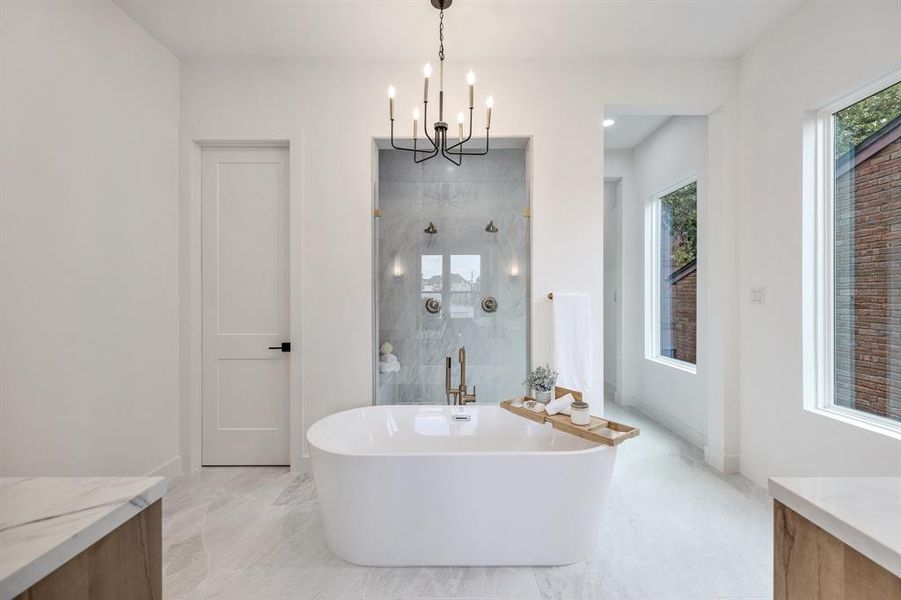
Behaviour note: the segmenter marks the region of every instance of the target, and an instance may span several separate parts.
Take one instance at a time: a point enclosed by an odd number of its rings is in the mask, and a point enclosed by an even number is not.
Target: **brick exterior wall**
[[[901,421],[901,139],[897,139],[837,178],[835,196],[835,403]]]
[[[697,271],[695,270],[673,283],[672,288],[673,336],[675,354],[674,358],[696,365],[696,352],[697,344],[696,340],[697,320]]]
[[[669,276],[661,283],[661,353],[666,356],[696,365],[697,295],[697,277],[696,264],[692,269],[681,273],[677,270],[678,277]]]

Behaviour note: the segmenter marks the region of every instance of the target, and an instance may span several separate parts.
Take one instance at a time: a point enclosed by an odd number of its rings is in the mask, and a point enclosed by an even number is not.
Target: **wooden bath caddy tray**
[[[527,408],[512,406],[515,401],[535,400],[534,398],[524,397],[516,400],[507,400],[500,403],[501,407],[515,414],[539,423],[551,423],[554,428],[590,441],[604,444],[610,446],[615,446],[626,440],[639,435],[639,429],[634,427],[591,415],[591,421],[589,425],[582,426],[572,424],[568,415],[559,414],[555,415],[549,415],[545,412],[537,413]],[[568,393],[572,393],[576,400],[582,400],[581,392],[558,387],[555,390],[555,398],[561,397]]]

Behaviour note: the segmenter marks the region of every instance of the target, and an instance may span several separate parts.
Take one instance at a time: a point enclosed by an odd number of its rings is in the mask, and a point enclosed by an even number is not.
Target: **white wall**
[[[707,228],[721,225],[704,218],[710,201],[707,173],[707,153],[708,139],[707,116],[673,116],[631,151],[614,151],[608,154],[605,165],[607,177],[615,175],[623,177],[624,194],[622,219],[623,259],[623,380],[619,397],[624,404],[633,405],[666,425],[702,449],[707,443],[707,335],[709,277],[705,269],[711,253],[706,236]],[[645,243],[646,208],[651,196],[689,177],[696,176],[698,181],[699,235],[697,373],[692,373],[646,358],[645,345]]]
[[[901,61],[901,5],[897,1],[844,3],[807,3],[767,35],[741,60],[741,148],[740,317],[741,471],[762,485],[768,476],[901,474],[901,442],[802,409],[802,294],[802,135],[805,113],[889,70]],[[747,299],[749,287],[766,286],[766,305],[751,305]]]
[[[144,474],[161,468],[168,474],[178,470],[177,193],[178,61],[111,2],[23,2],[4,0],[0,5],[0,163],[2,167],[0,274],[3,307],[0,316],[0,471],[4,476]]]
[[[398,89],[399,130],[410,128],[405,119],[421,94],[421,64],[268,62],[187,62],[182,65],[182,148],[199,139],[292,139],[292,176],[301,206],[299,218],[300,247],[294,259],[302,262],[302,285],[294,300],[302,317],[300,340],[302,375],[295,402],[303,407],[295,438],[316,419],[339,410],[371,403],[372,285],[371,138],[388,134],[386,86],[391,81]],[[588,397],[597,411],[602,406],[602,309],[603,181],[601,116],[604,103],[663,104],[698,107],[705,113],[720,107],[737,120],[737,68],[734,62],[658,61],[654,62],[617,61],[609,62],[497,62],[447,65],[450,108],[462,103],[464,71],[473,65],[479,77],[478,96],[492,92],[497,102],[492,121],[494,135],[533,135],[532,361],[536,364],[551,360],[550,304],[545,297],[548,291],[585,291],[592,295],[596,385]],[[186,398],[197,394],[194,386],[185,384]],[[183,152],[182,173],[192,168]],[[294,463],[302,463],[298,445]],[[724,127],[735,136],[731,120]],[[183,297],[186,306],[196,300]]]

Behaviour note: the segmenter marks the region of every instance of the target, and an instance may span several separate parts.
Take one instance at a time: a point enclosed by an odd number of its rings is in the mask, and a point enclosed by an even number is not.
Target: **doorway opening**
[[[697,448],[707,447],[708,422],[707,339],[706,287],[708,280],[705,240],[707,206],[710,200],[708,170],[708,116],[656,113],[621,107],[608,107],[604,132],[605,180],[604,305],[605,391],[612,401],[636,408],[680,435]]]

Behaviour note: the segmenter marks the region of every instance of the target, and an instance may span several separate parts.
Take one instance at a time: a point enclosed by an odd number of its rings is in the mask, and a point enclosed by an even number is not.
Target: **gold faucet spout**
[[[460,366],[460,380],[459,385],[455,388],[452,387],[452,360],[450,356],[445,357],[445,383],[446,399],[448,404],[459,405],[477,402],[475,385],[472,394],[468,393],[466,382],[466,354],[465,347],[461,347],[458,352],[458,359]]]

